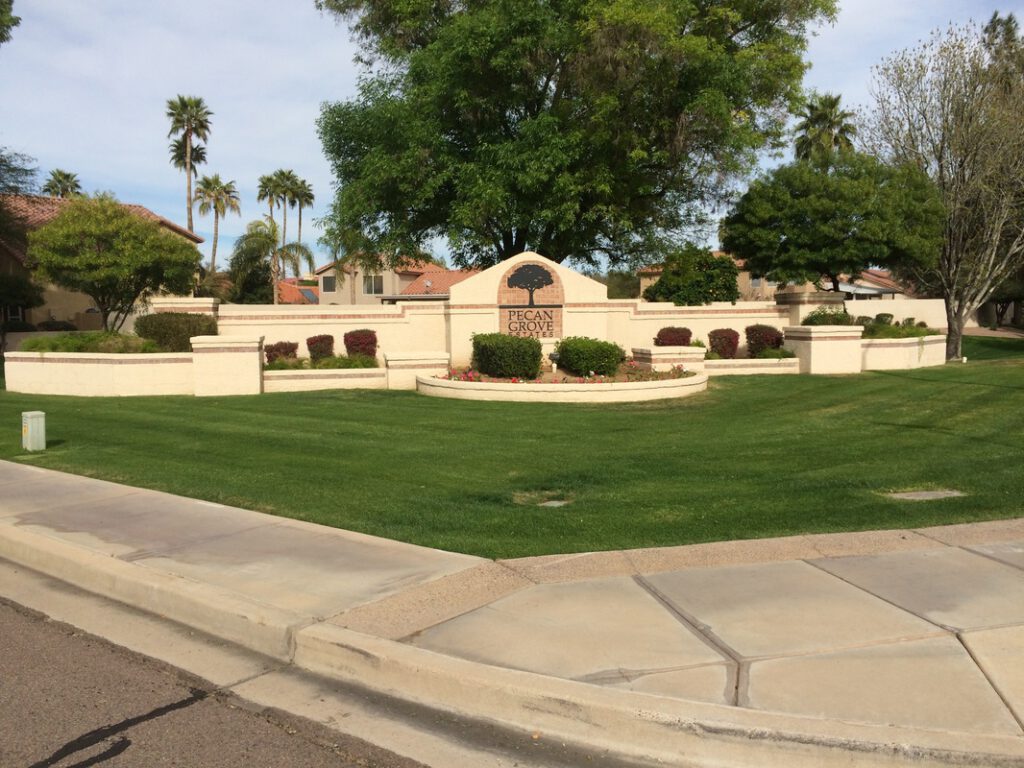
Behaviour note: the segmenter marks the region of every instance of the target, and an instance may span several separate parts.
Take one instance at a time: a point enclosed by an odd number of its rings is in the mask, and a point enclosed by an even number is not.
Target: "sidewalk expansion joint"
[[[957,548],[969,554],[981,557],[1003,566],[1007,566],[1014,569],[1024,571],[1024,565],[1020,565],[1000,558],[990,554],[971,549],[972,546],[980,546],[976,544],[974,545],[962,545]]]
[[[634,575],[633,581],[649,594],[679,622],[699,639],[724,657],[727,662],[733,662],[729,665],[730,677],[735,674],[731,692],[727,691],[726,702],[738,707],[742,701],[747,699],[746,687],[748,676],[743,673],[744,661],[741,655],[714,632],[709,625],[703,623],[677,606],[642,575]]]
[[[955,634],[957,640],[971,659],[1013,718],[1021,730],[1021,735],[1024,736],[1024,721],[1021,714],[1015,708],[980,660],[978,659],[960,633]]]

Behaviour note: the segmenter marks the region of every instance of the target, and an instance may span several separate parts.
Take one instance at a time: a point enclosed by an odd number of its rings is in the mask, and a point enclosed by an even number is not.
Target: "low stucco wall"
[[[946,361],[946,337],[941,335],[905,339],[862,339],[862,365],[864,370],[903,370],[944,365]]]
[[[263,392],[286,392],[360,388],[384,389],[388,384],[387,370],[372,369],[289,370],[271,371],[263,371]]]
[[[786,358],[782,359],[730,359],[708,360],[704,362],[704,369],[708,376],[739,375],[763,375],[796,374],[800,373],[800,362],[798,358]]]
[[[37,394],[91,396],[185,395],[194,393],[192,353],[134,354],[120,354],[17,352],[7,354],[5,365],[6,387],[8,391]]]
[[[635,402],[686,397],[707,390],[707,375],[696,375],[686,378],[647,382],[630,382],[594,384],[513,384],[457,381],[422,376],[417,378],[417,391],[429,396],[457,399],[493,401],[580,403],[600,403]]]

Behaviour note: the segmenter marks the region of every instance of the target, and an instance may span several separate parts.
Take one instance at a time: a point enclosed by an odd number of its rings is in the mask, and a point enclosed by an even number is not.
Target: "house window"
[[[332,293],[337,291],[337,277],[334,275],[324,275],[322,278],[322,291]]]
[[[762,283],[762,278],[751,278],[751,287],[756,289],[761,287]]]
[[[367,295],[383,295],[383,275],[365,275],[363,278],[363,293]]]

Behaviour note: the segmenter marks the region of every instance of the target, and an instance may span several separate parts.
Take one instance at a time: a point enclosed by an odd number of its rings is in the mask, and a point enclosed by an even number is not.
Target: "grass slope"
[[[449,550],[499,557],[665,545],[801,533],[908,527],[1024,515],[1024,341],[964,339],[969,363],[916,371],[837,377],[741,377],[713,380],[707,393],[686,400],[612,407],[462,402],[384,391],[319,392],[224,398],[173,397],[109,399],[30,396],[0,391],[0,457],[269,512]],[[20,448],[20,412],[45,410],[50,448],[43,454],[24,455]],[[966,498],[914,503],[885,499],[886,491],[942,487],[963,490]],[[537,503],[554,497],[572,500],[561,508],[538,507]]]

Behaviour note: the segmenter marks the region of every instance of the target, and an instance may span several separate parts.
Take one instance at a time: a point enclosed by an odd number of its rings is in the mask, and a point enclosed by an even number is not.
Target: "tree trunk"
[[[186,200],[187,206],[187,224],[189,232],[194,232],[193,220],[192,197],[192,182],[191,159],[191,133],[187,130],[185,134],[186,149],[185,164],[187,188]]]
[[[282,227],[282,233],[281,246],[283,247],[287,242],[286,238],[287,226],[287,201],[283,201],[282,206],[282,218],[283,222]]]
[[[216,208],[214,210],[214,229],[212,246],[210,268],[210,274],[212,275],[216,273],[215,265],[218,239],[219,225],[219,217]]]
[[[276,251],[272,258],[271,265],[271,279],[273,299],[274,306],[275,305],[279,304],[278,287],[279,261]]]
[[[954,309],[947,298],[946,303],[947,330],[946,357],[947,360],[960,360],[962,357],[962,340],[963,330],[965,323],[965,316]]]
[[[301,245],[302,239],[301,235],[302,221],[302,207],[301,202],[298,207],[298,236],[297,240]]]

